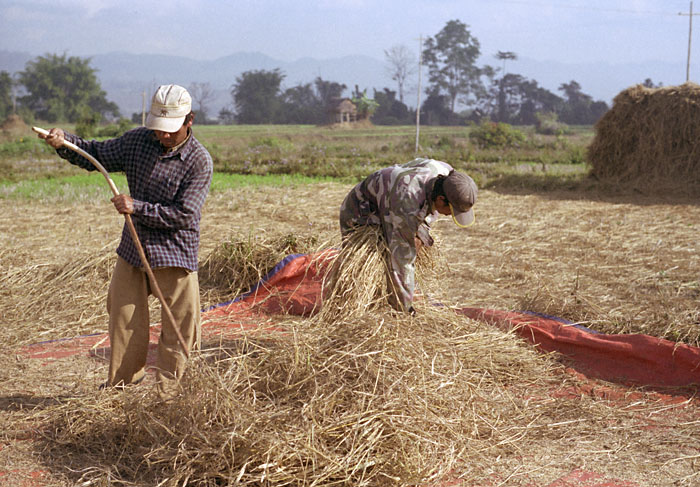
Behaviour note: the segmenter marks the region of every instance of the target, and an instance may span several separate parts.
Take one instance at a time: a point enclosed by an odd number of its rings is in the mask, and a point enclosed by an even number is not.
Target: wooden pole
[[[151,286],[157,297],[171,324],[186,357],[189,357],[189,351],[185,341],[176,325],[175,320],[169,307],[166,302],[151,268],[142,246],[130,215],[125,213],[124,215],[128,229],[135,244],[145,270],[150,280]],[[64,146],[84,157],[89,161],[100,171],[107,181],[115,197],[120,194],[118,189],[106,170],[94,157],[79,147],[68,141],[64,141]],[[33,131],[48,137],[49,132],[43,129],[36,127],[32,127]]]
[[[146,114],[146,91],[142,91],[142,126],[145,126]]]
[[[690,62],[691,49],[692,31],[693,6],[693,3],[694,2],[690,1],[689,20],[689,31],[688,48],[687,61],[686,78],[686,82],[690,81],[689,80]]]
[[[422,34],[419,38],[419,50],[418,73],[418,87],[416,115],[416,128],[415,149],[415,153],[418,154],[419,144],[420,120],[420,112],[421,90],[421,81],[422,59]]]
[[[692,37],[692,19],[694,15],[700,15],[700,14],[693,14],[693,1],[691,0],[689,8],[689,12],[688,14],[680,12],[679,15],[683,16],[687,15],[689,18],[689,26],[688,49],[687,55],[686,74],[686,83],[690,80],[689,72],[690,74],[691,45]]]

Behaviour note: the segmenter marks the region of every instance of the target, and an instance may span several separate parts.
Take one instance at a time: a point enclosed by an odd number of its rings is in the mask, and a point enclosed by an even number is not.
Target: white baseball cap
[[[187,90],[179,85],[170,84],[160,86],[156,91],[153,96],[150,109],[146,119],[146,128],[166,132],[177,132],[182,126],[186,117],[191,111],[192,102],[191,97]]]

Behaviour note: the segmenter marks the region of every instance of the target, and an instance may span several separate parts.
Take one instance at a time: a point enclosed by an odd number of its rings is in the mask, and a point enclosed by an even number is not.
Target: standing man
[[[160,86],[153,96],[145,127],[133,129],[116,138],[102,142],[85,140],[54,127],[47,136],[38,135],[56,149],[59,156],[89,171],[96,169],[88,160],[63,146],[64,141],[71,142],[95,157],[108,172],[125,172],[130,194],[119,194],[111,200],[119,213],[132,215],[136,230],[156,279],[176,323],[170,323],[166,313],[161,314],[162,326],[157,355],[156,384],[162,399],[170,399],[177,394],[178,380],[184,373],[186,358],[173,327],[178,328],[189,350],[198,348],[200,339],[200,298],[197,272],[201,213],[212,180],[213,162],[209,153],[192,133],[194,114],[191,110],[191,97],[183,87],[173,84]],[[118,256],[109,289],[107,304],[111,350],[109,373],[105,386],[120,387],[138,383],[144,379],[149,340],[149,314],[148,297],[151,292],[151,285],[129,231],[125,224],[117,251]]]
[[[379,225],[389,252],[388,263],[393,293],[391,304],[394,308],[414,314],[413,303],[415,281],[415,263],[417,252],[423,246],[432,246],[433,240],[429,233],[431,225],[441,215],[450,215],[459,227],[469,226],[474,220],[473,206],[476,202],[477,186],[467,174],[455,171],[448,163],[430,159],[419,158],[402,165],[396,165],[376,171],[354,187],[345,198],[340,209],[340,232],[345,239],[358,226]]]

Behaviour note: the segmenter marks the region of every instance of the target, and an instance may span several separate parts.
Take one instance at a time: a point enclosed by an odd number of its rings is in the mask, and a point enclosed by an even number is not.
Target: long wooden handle
[[[164,298],[141,244],[130,214],[124,214],[126,223],[130,233],[151,283],[152,288],[160,302],[162,307],[171,323],[174,331],[184,352],[185,356],[189,358],[189,349],[176,324],[171,311]],[[103,166],[90,154],[74,144],[64,140],[63,145],[87,159],[100,171],[107,181],[115,197],[120,194],[115,184]],[[49,132],[44,129],[37,127],[32,127],[33,131],[48,137]]]

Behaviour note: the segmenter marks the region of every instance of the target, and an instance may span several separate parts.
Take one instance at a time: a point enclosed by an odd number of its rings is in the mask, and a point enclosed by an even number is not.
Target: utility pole
[[[690,81],[689,80],[690,65],[691,51],[692,29],[692,19],[694,15],[700,15],[693,13],[693,0],[690,1],[689,13],[679,13],[679,15],[683,16],[687,15],[689,18],[689,28],[688,49],[687,56],[686,77],[686,82]]]
[[[145,126],[146,112],[146,91],[142,91],[142,126]]]
[[[422,34],[419,38],[419,49],[418,72],[418,80],[416,118],[416,128],[415,149],[415,153],[418,154],[419,144],[420,120],[421,87],[421,82],[422,60]]]

